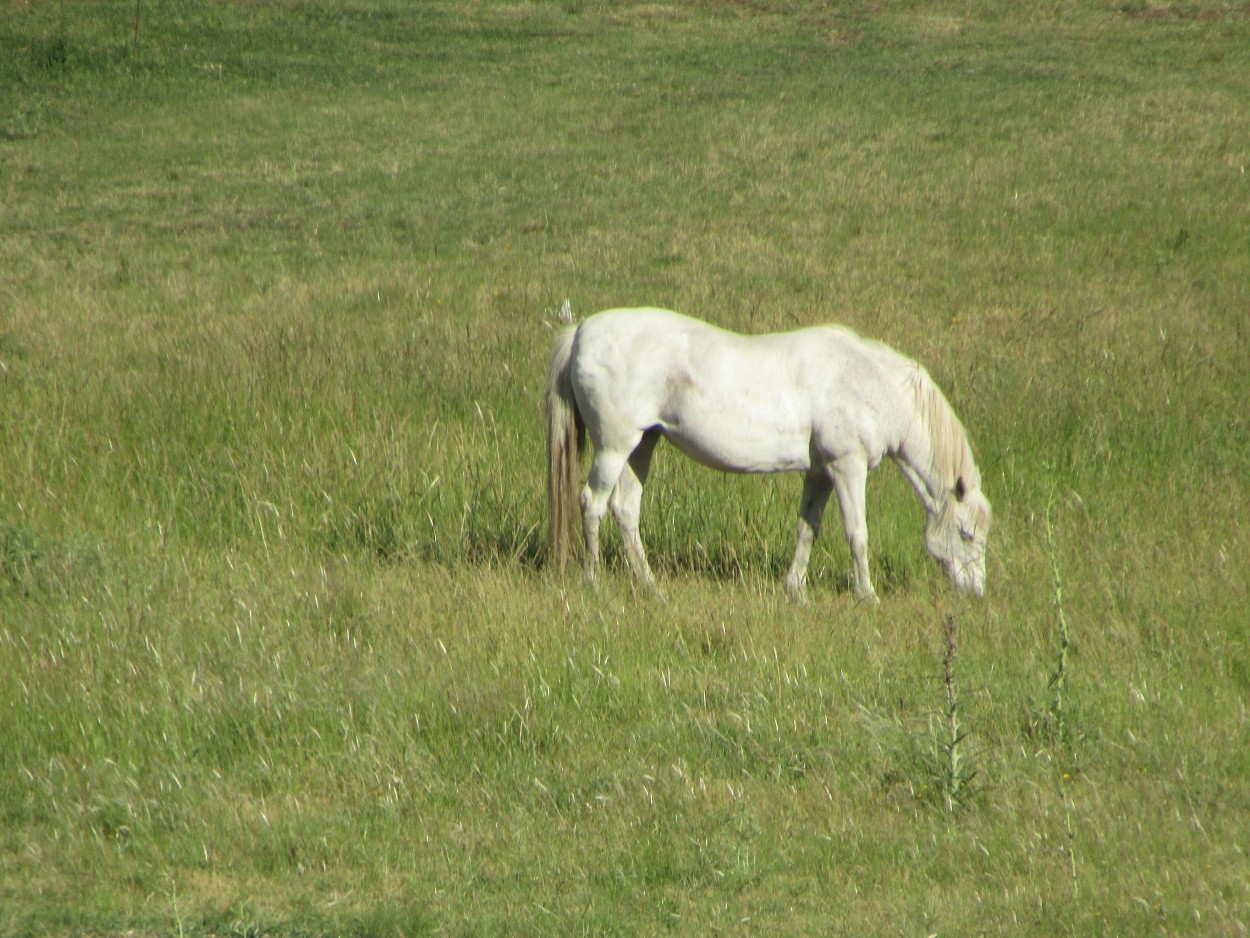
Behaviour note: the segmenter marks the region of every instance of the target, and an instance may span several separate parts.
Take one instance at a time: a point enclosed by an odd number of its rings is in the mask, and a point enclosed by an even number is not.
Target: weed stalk
[[[966,795],[966,789],[976,772],[965,775],[961,744],[966,735],[960,726],[955,665],[957,655],[956,620],[953,614],[947,613],[943,632],[944,642],[944,680],[946,696],[946,741],[941,747],[944,757],[944,794],[947,811],[953,813],[961,804]]]
[[[1049,683],[1052,690],[1051,714],[1061,743],[1065,745],[1069,742],[1069,730],[1065,708],[1065,701],[1068,655],[1070,644],[1069,626],[1063,603],[1063,583],[1058,560],[1049,505],[1045,518],[1045,528],[1059,628],[1059,647],[1055,667]]]
[[[134,56],[137,64],[140,60],[140,33],[142,0],[136,0],[134,19]]]
[[[1045,516],[1045,528],[1059,630],[1059,648],[1050,682],[1053,693],[1051,705],[1051,714],[1060,744],[1067,748],[1070,742],[1070,731],[1065,710],[1065,698],[1070,632],[1063,601],[1063,583],[1057,556],[1050,505]],[[1066,832],[1068,839],[1068,853],[1074,898],[1080,897],[1079,882],[1076,857],[1076,840],[1072,817],[1072,804],[1065,786],[1071,776],[1065,771],[1060,778],[1060,792],[1064,803]]]

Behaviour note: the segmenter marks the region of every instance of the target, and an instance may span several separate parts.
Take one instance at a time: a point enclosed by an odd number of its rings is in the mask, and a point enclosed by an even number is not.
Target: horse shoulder
[[[851,330],[840,327],[826,327],[805,344],[804,356],[809,360],[807,371],[813,376],[814,414],[813,441],[819,451],[831,458],[854,454],[860,456],[871,466],[877,465],[883,456],[897,448],[910,414],[900,392],[896,353],[886,347],[863,339]]]

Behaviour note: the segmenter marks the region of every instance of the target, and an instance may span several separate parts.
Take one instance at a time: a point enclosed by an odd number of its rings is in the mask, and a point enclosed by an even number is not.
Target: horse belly
[[[745,412],[716,412],[709,408],[686,408],[679,419],[661,422],[660,428],[667,439],[687,456],[707,466],[729,472],[758,473],[807,470],[810,466],[811,426],[778,418],[777,414],[762,415]]]

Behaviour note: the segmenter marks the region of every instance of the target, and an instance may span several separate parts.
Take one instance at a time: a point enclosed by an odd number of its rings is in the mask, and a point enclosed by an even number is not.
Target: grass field
[[[1250,928],[1250,366],[1250,15],[1240,2],[893,2],[372,0],[245,3],[64,1],[0,7],[0,936],[426,934],[1245,935]],[[856,605],[841,537],[818,542],[805,606],[778,587],[792,550],[798,479],[719,477],[661,449],[644,505],[643,531],[665,598],[634,592],[610,531],[607,579],[596,591],[543,567],[543,383],[555,309],[567,297],[579,315],[612,305],[662,304],[747,332],[841,320],[925,362],[970,430],[995,514],[985,601],[958,598],[923,551],[923,512],[892,468],[870,477],[871,563],[882,606]]]

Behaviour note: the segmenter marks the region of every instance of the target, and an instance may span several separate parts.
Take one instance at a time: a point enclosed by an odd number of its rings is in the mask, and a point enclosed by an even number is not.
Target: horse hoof
[[[800,605],[806,605],[808,601],[807,593],[803,584],[786,580],[784,585],[787,596],[794,602]]]

